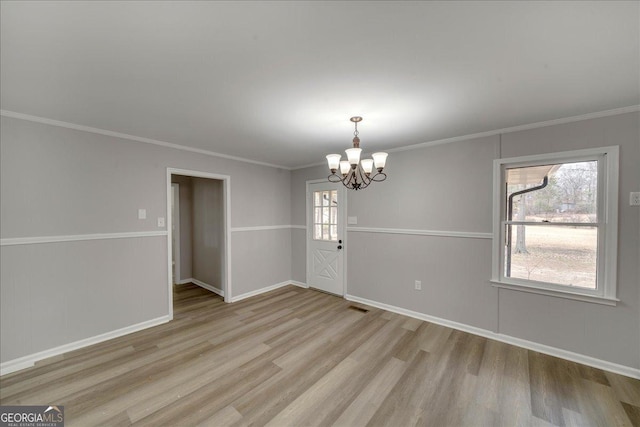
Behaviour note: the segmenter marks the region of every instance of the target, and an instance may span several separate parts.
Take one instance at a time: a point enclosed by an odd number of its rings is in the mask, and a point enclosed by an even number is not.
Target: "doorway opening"
[[[191,283],[223,297],[225,302],[229,302],[231,297],[230,264],[230,229],[229,176],[187,170],[168,168],[167,173],[168,251],[169,313],[173,319],[174,287]]]
[[[171,238],[172,248],[172,283],[177,285],[181,278],[180,270],[180,258],[181,260],[180,246],[180,183],[173,183],[173,175],[171,187],[172,188],[171,197],[171,232],[172,240]]]

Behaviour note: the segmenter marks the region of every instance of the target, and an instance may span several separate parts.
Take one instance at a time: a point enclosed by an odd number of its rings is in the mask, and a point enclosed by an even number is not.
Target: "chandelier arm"
[[[365,171],[362,171],[363,177],[363,181],[365,185],[362,187],[363,189],[368,187],[373,181],[371,176],[363,172]]]
[[[372,182],[381,182],[387,179],[387,175],[383,172],[377,172],[373,175],[368,175],[361,169],[360,165],[355,169],[350,169],[347,175],[342,178],[335,173],[328,176],[328,181],[335,183],[341,182],[346,188],[355,190],[367,188]]]
[[[386,173],[382,172],[379,172],[377,173],[371,177],[371,181],[380,182],[384,181],[387,177]]]
[[[333,183],[342,182],[342,180],[337,174],[333,173],[327,177],[328,181]]]
[[[351,188],[358,189],[359,187],[358,177],[357,172],[357,167],[356,169],[352,169],[351,172],[350,180],[348,182],[351,186]]]
[[[367,187],[370,183],[371,181],[369,177],[364,172],[361,167],[358,168],[362,184],[360,188],[363,189]]]
[[[365,173],[359,165],[355,168],[350,170],[349,174],[342,180],[344,186],[349,189],[357,190],[367,188],[372,181],[370,177]]]
[[[347,175],[343,180],[343,184],[346,188],[351,189],[357,189],[358,187],[358,182],[356,173],[356,169],[350,169],[348,174]]]

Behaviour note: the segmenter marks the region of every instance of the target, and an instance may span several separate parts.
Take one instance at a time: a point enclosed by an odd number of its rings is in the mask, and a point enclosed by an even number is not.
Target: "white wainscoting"
[[[0,375],[4,375],[34,366],[35,363],[41,360],[62,354],[95,344],[149,328],[171,321],[170,316],[163,316],[161,317],[95,336],[29,355],[5,362],[0,365]],[[246,293],[232,298],[232,302],[236,302],[250,297],[255,296],[289,285],[292,285],[304,288],[309,288],[305,283],[289,280]],[[193,279],[185,279],[176,284],[194,283],[221,296],[222,291],[212,286],[200,281]]]
[[[165,237],[169,234],[164,230],[125,232],[80,234],[74,235],[39,236],[0,239],[0,244],[3,248],[3,256],[9,256],[9,251],[19,250],[26,251],[31,257],[35,253],[42,255],[39,251],[43,250],[61,253],[72,248],[88,256],[92,256],[86,251],[87,245],[95,243],[102,245],[101,240],[113,250],[117,240],[131,239],[134,253],[139,248],[149,249],[148,245],[143,244],[148,238]],[[81,348],[155,326],[170,321],[172,316],[158,313],[153,318],[95,335],[90,335],[86,338],[59,345],[19,357],[0,363],[0,376],[32,366],[38,361]],[[38,277],[45,275],[47,280],[55,281],[61,277],[63,282],[69,282],[64,277],[65,272],[56,271],[54,277],[50,277],[51,272],[46,266]],[[9,274],[7,283],[3,282],[3,286],[16,286],[14,281],[23,279],[24,275]],[[61,251],[50,245],[68,245],[68,249]],[[35,282],[32,276],[27,276],[25,285],[30,285]],[[86,271],[76,272],[79,277],[89,277]],[[38,271],[39,264],[29,266]],[[29,292],[38,292],[38,288],[32,288]],[[83,245],[83,249],[77,249],[78,245]],[[30,263],[34,262],[30,257]],[[144,274],[145,278],[149,274]],[[64,293],[64,289],[59,291]]]
[[[96,344],[149,328],[163,324],[171,320],[169,316],[163,316],[158,318],[146,321],[102,334],[77,341],[50,349],[8,361],[0,364],[0,375],[4,375],[33,366],[38,361],[55,356]]]
[[[493,233],[461,231],[423,230],[425,229],[408,229],[386,228],[360,227],[347,227],[348,232],[382,233],[387,234],[419,235],[424,236],[450,237],[457,238],[493,239]]]
[[[232,227],[231,230],[233,232],[239,232],[258,231],[271,230],[288,229],[292,229],[299,228],[306,229],[306,226],[292,225],[272,225],[270,226],[261,226],[239,227]]]

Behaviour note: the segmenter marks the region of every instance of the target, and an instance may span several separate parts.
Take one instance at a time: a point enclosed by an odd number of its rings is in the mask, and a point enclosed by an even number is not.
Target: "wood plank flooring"
[[[217,296],[194,285],[181,285],[174,291],[175,319],[170,323],[45,360],[31,368],[0,378],[0,404],[47,404],[65,405],[66,426],[312,426],[640,426],[640,381],[414,319],[357,304],[320,292],[289,286],[233,304],[226,304]],[[354,310],[351,306],[363,307],[369,311]]]

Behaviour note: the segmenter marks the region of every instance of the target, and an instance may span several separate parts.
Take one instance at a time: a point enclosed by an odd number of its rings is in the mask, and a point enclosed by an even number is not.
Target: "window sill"
[[[620,299],[614,298],[600,296],[572,291],[563,291],[548,289],[516,283],[506,282],[492,279],[490,281],[493,287],[508,289],[512,290],[537,294],[586,302],[612,306],[616,306]]]

